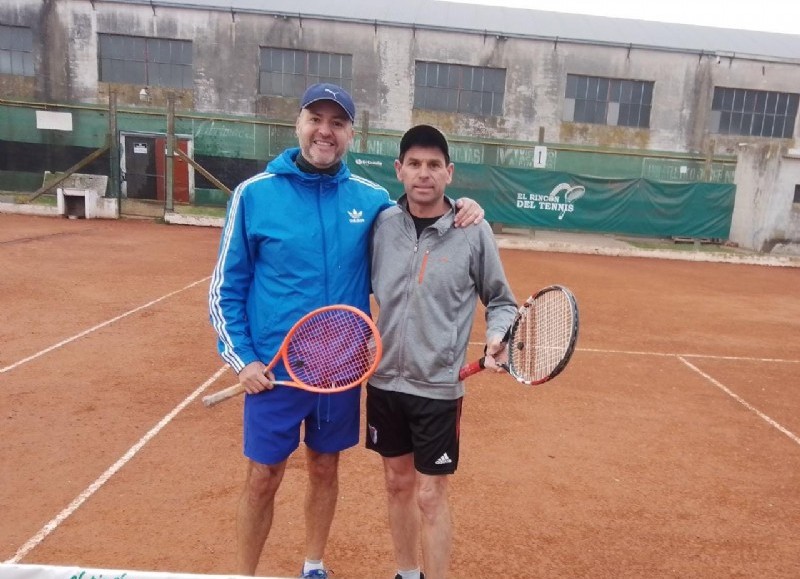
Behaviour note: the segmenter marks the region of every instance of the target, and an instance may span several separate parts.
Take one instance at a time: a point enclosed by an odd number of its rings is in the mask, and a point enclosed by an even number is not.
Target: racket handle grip
[[[459,380],[462,381],[468,377],[477,373],[485,369],[485,357],[481,357],[480,359],[465,366],[460,369],[459,376]]]
[[[245,392],[245,387],[241,384],[237,384],[210,395],[206,396],[202,399],[203,404],[209,408],[219,403]]]

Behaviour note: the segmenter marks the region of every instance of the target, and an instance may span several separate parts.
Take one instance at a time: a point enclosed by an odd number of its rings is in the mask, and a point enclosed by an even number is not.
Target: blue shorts
[[[270,465],[284,461],[299,447],[301,424],[304,423],[304,443],[313,450],[320,453],[336,453],[358,444],[360,429],[360,403],[361,387],[333,394],[318,394],[305,391],[294,387],[277,385],[272,389],[253,395],[245,394],[243,439],[245,456],[258,463]]]

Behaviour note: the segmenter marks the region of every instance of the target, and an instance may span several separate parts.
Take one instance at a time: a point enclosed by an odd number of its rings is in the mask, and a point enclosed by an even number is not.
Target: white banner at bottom
[[[0,579],[193,579],[233,579],[243,577],[236,575],[205,575],[181,573],[115,569],[107,569],[89,568],[78,566],[56,566],[25,564],[12,564],[0,563]],[[276,577],[263,577],[260,579],[283,579]]]

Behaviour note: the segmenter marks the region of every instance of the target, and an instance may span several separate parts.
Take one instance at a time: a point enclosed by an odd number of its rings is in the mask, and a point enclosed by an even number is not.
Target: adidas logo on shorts
[[[448,464],[452,463],[452,461],[446,452],[434,462],[437,465],[441,465]]]

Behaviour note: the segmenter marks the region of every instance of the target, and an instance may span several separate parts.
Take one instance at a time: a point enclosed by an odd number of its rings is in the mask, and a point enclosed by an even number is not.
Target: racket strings
[[[312,316],[296,327],[287,344],[286,355],[287,368],[294,380],[319,389],[340,389],[363,381],[372,368],[378,354],[378,348],[372,326],[355,311],[331,309]]]
[[[573,310],[567,297],[561,291],[551,291],[540,295],[533,302],[526,304],[525,312],[521,317],[509,343],[509,371],[516,377],[525,381],[534,382],[545,379],[559,367],[568,351],[573,329]]]

